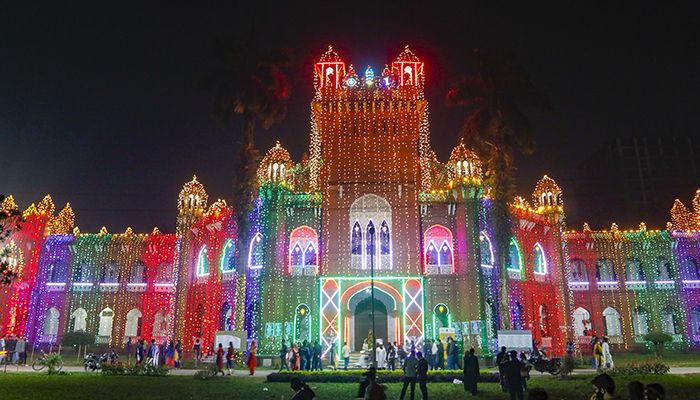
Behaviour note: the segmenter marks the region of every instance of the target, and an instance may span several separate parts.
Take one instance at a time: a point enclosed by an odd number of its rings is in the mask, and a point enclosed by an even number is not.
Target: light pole
[[[368,230],[371,247],[370,250],[370,261],[371,283],[371,312],[372,338],[372,360],[371,365],[375,368],[377,367],[376,352],[376,342],[375,319],[375,311],[374,284],[374,261],[375,243],[374,239],[375,235],[375,229],[373,225],[371,225]]]

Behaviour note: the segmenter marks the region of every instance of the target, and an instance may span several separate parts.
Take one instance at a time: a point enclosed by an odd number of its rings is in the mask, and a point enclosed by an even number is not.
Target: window
[[[678,313],[673,307],[668,307],[663,310],[662,315],[662,319],[663,331],[671,335],[675,335],[681,333],[680,320]]]
[[[257,232],[252,238],[249,246],[248,263],[248,267],[251,269],[259,269],[263,267],[264,250],[263,241],[262,242],[263,237],[261,233]]]
[[[200,250],[198,254],[196,268],[196,273],[198,277],[208,276],[209,274],[208,248],[205,244]]]
[[[512,329],[519,330],[524,329],[524,322],[523,307],[520,302],[516,301],[511,308],[511,315]]]
[[[231,272],[235,272],[235,245],[233,239],[227,239],[223,245],[220,263],[220,270],[225,273]]]
[[[228,302],[227,302],[222,305],[221,310],[221,319],[219,327],[220,330],[233,331],[233,314],[232,309]]]
[[[86,283],[90,282],[90,265],[86,262],[81,262],[74,268],[73,275],[73,282],[82,283]]]
[[[506,260],[507,268],[510,271],[517,272],[521,272],[522,264],[522,260],[518,244],[517,243],[514,238],[511,238],[508,249],[508,256]]]
[[[172,263],[162,262],[157,266],[156,283],[166,284],[164,283],[171,283],[174,281]]]
[[[391,237],[392,224],[391,219],[391,207],[386,200],[374,194],[366,194],[355,200],[350,207],[350,234],[352,258],[351,263],[352,268],[361,269],[369,269],[371,261],[375,269],[383,269],[387,270],[392,268]],[[369,234],[370,227],[376,229],[374,236],[370,239]]]
[[[290,234],[289,272],[293,275],[316,275],[318,268],[318,259],[317,255],[318,239],[316,231],[308,226],[301,226],[294,229]]]
[[[300,304],[295,308],[294,325],[294,333],[293,342],[301,342],[311,339],[311,318],[310,311],[309,307],[305,304]]]
[[[494,259],[493,249],[492,244],[487,234],[482,231],[479,236],[480,246],[480,256],[481,266],[491,268],[493,267]]]
[[[698,269],[697,263],[695,259],[691,257],[686,257],[681,263],[681,271],[683,275],[683,279],[688,280],[700,280],[700,272]]]
[[[689,315],[689,323],[691,330],[691,337],[693,342],[700,342],[700,306],[696,305],[690,310]]]
[[[547,264],[545,255],[544,251],[542,247],[539,243],[536,243],[534,247],[533,253],[534,259],[534,273],[542,275],[547,273]]]
[[[63,269],[60,264],[51,264],[49,268],[47,275],[48,282],[53,283],[63,283],[65,278]]]
[[[454,264],[452,246],[452,234],[449,229],[441,225],[433,225],[426,230],[424,235],[425,251],[425,274],[450,274],[454,272]]]
[[[569,262],[569,269],[571,282],[588,282],[588,279],[585,267],[584,261],[580,259],[570,259]]]
[[[100,316],[99,323],[98,336],[106,337],[110,337],[112,333],[113,322],[114,314],[113,310],[109,308],[104,308],[100,313],[99,318]]]
[[[82,331],[86,331],[86,320],[88,315],[86,310],[82,308],[78,308],[71,313],[72,330],[73,332]]]
[[[46,312],[44,318],[43,331],[43,335],[48,336],[54,336],[58,334],[59,322],[60,312],[54,307],[50,307]]]
[[[607,307],[603,312],[603,315],[605,324],[606,334],[609,336],[622,336],[620,316],[619,312],[615,309],[611,307]]]
[[[125,329],[125,341],[133,337],[141,337],[141,326],[142,312],[135,308],[127,313]]]
[[[140,261],[136,262],[132,265],[129,277],[129,283],[136,284],[146,283],[146,264]]]
[[[636,307],[632,314],[632,320],[633,324],[634,334],[639,336],[644,335],[648,333],[648,313],[645,309],[641,307]]]
[[[641,282],[646,281],[646,278],[640,262],[636,259],[627,259],[625,263],[626,265],[626,278],[627,282]]]
[[[168,315],[164,310],[160,310],[155,313],[154,317],[154,321],[152,333],[153,338],[157,340],[165,338],[168,330]]]
[[[573,311],[574,329],[576,336],[586,336],[591,327],[590,322],[590,314],[585,308],[579,307]]]
[[[663,257],[658,257],[657,262],[656,281],[666,281],[673,280],[674,278],[673,268],[671,264],[667,259]]]
[[[118,264],[115,262],[109,262],[104,265],[102,269],[101,283],[117,283],[118,277]]]
[[[608,259],[602,258],[604,259],[598,259],[596,265],[596,275],[599,282],[616,282],[617,278],[614,270],[612,261]]]

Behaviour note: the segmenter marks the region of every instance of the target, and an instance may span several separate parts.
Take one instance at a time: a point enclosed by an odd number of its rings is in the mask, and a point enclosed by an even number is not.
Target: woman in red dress
[[[216,361],[218,369],[217,376],[219,372],[224,376],[225,376],[225,374],[223,368],[224,352],[225,354],[223,347],[221,343],[219,343],[218,348],[216,352]]]
[[[253,374],[254,376],[254,372],[257,365],[257,346],[256,341],[252,341],[248,361],[248,365],[251,377]]]

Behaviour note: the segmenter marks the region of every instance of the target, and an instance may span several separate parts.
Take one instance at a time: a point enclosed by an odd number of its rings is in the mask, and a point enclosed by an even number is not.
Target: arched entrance
[[[375,340],[381,340],[384,344],[396,341],[401,343],[401,324],[398,311],[401,304],[401,299],[398,291],[394,288],[383,283],[375,284],[374,299],[375,316],[374,320],[375,330],[373,336]],[[372,325],[371,311],[372,307],[372,299],[370,286],[356,287],[353,293],[346,292],[343,297],[346,302],[345,307],[348,311],[346,334],[348,343],[355,352],[361,350],[364,339],[368,338]]]
[[[354,310],[354,349],[362,349],[363,340],[369,337],[369,333],[372,329],[372,319],[371,315],[372,301],[371,297],[367,297],[357,303]],[[374,329],[375,327],[374,338],[382,340],[385,344],[388,340],[387,333],[388,335],[387,309],[384,304],[375,297],[374,304],[375,316]]]

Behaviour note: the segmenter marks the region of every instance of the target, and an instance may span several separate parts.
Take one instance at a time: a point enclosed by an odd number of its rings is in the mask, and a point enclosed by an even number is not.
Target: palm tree
[[[466,107],[471,111],[464,123],[462,133],[465,141],[485,160],[487,168],[486,179],[491,201],[489,210],[490,220],[499,257],[499,271],[500,325],[502,329],[510,329],[507,284],[507,261],[509,244],[512,236],[512,222],[510,216],[509,203],[514,199],[516,190],[515,179],[515,153],[530,154],[534,151],[533,127],[524,110],[526,107],[549,108],[548,98],[534,87],[528,73],[520,62],[512,53],[486,54],[475,48],[476,72],[466,77],[456,86],[449,91],[447,97],[448,104]]]
[[[212,92],[214,113],[221,124],[229,127],[235,115],[242,116],[242,137],[238,151],[234,159],[234,174],[232,197],[232,204],[237,225],[239,250],[239,259],[246,259],[249,219],[256,193],[256,172],[259,156],[254,144],[255,129],[258,124],[266,129],[283,120],[286,114],[289,86],[284,70],[289,62],[288,52],[279,49],[268,51],[262,50],[256,42],[254,29],[245,37],[219,37],[214,42],[214,51],[217,64],[203,80],[203,86]]]

